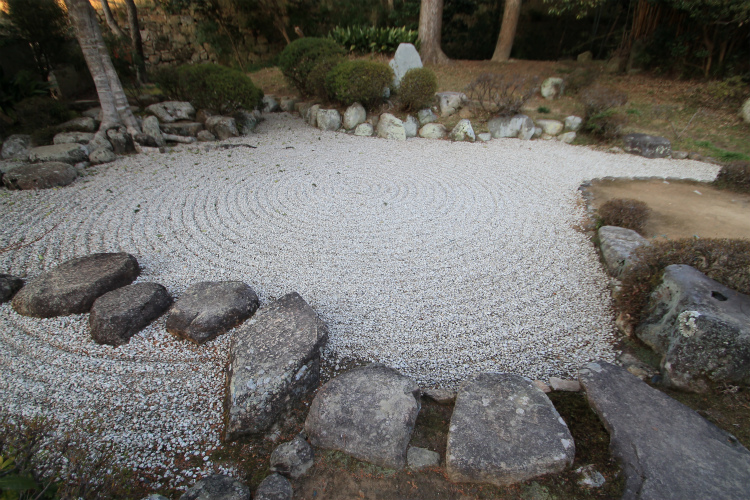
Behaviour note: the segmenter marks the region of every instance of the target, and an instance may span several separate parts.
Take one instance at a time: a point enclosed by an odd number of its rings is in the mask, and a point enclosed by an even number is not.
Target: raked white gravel
[[[264,304],[293,290],[301,294],[330,326],[330,339],[324,355],[329,363],[348,358],[383,362],[414,378],[423,386],[455,387],[465,376],[482,371],[508,371],[534,378],[573,376],[581,364],[598,358],[613,360],[614,326],[605,272],[588,237],[575,228],[586,217],[577,188],[585,180],[601,177],[657,176],[712,180],[718,167],[691,161],[657,160],[601,152],[551,141],[494,140],[485,145],[416,139],[400,142],[319,131],[286,114],[270,115],[255,135],[225,142],[258,146],[221,150],[205,144],[180,147],[168,154],[146,153],[87,170],[91,174],[62,189],[33,192],[0,192],[0,248],[50,232],[30,246],[0,253],[0,271],[30,278],[69,259],[95,252],[122,251],[135,255],[143,268],[139,281],[161,282],[177,297],[190,284],[204,280],[242,280],[254,288]],[[86,315],[41,320],[21,317],[7,304],[0,306],[0,408],[17,414],[53,416],[69,428],[83,429],[100,442],[112,445],[130,466],[172,469],[171,484],[190,481],[213,467],[207,455],[219,443],[228,335],[198,347],[165,333],[163,317],[119,349],[95,344],[89,337]],[[175,478],[174,457],[195,452],[205,463]]]

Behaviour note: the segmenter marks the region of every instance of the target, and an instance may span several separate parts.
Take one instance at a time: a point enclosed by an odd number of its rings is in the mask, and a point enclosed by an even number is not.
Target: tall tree
[[[496,47],[491,61],[500,62],[508,61],[513,44],[520,15],[522,0],[505,0],[505,4],[501,27]]]
[[[128,133],[134,137],[141,132],[138,123],[131,110],[122,86],[111,60],[103,39],[96,15],[88,0],[65,0],[69,16],[75,28],[77,38],[94,81],[102,110],[102,120],[97,135],[106,134],[107,130],[123,125],[127,128]]]
[[[136,71],[136,77],[138,82],[142,84],[146,82],[146,73],[145,60],[137,13],[137,9],[133,0],[124,0],[126,7],[130,36],[128,37],[119,26],[112,13],[108,0],[100,0],[101,5],[107,25],[115,36],[120,39],[129,41],[131,48],[131,55]]]
[[[421,0],[421,5],[419,19],[419,35],[421,56],[423,63],[438,64],[445,64],[451,61],[441,48],[441,36],[443,5],[443,0]]]
[[[122,39],[126,39],[126,36],[119,26],[112,13],[108,0],[101,0],[100,2],[104,15],[107,24],[110,29],[114,35],[118,38]]]

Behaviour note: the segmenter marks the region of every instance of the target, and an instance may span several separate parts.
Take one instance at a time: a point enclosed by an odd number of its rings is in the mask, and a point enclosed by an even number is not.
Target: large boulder
[[[303,476],[313,465],[314,461],[314,455],[312,447],[309,444],[301,435],[297,435],[294,439],[278,446],[272,453],[270,459],[270,470],[291,478],[296,479]]]
[[[55,135],[53,139],[53,144],[67,144],[76,143],[86,145],[93,139],[95,134],[90,132],[62,132]]]
[[[261,114],[258,110],[251,111],[241,110],[237,110],[233,115],[240,134],[244,136],[247,136],[254,132],[258,125],[263,119]]]
[[[62,132],[87,132],[92,133],[97,130],[97,119],[85,116],[81,117],[75,118],[55,127]]]
[[[630,258],[631,254],[638,248],[649,243],[649,241],[633,230],[616,226],[602,226],[598,231],[598,236],[603,259],[610,274],[615,277],[619,277],[625,269],[629,267],[631,263]]]
[[[137,260],[132,255],[125,253],[98,253],[67,261],[52,270],[45,272],[28,282],[15,296],[12,301],[13,308],[21,315],[44,318],[89,312],[96,299],[108,292],[129,284],[139,275],[140,270]]]
[[[564,79],[557,77],[549,77],[542,83],[540,91],[542,96],[546,99],[555,99],[561,97],[563,93],[564,89]]]
[[[634,133],[623,136],[624,150],[629,153],[639,155],[648,158],[663,158],[671,155],[671,144],[669,140],[663,137],[653,136],[640,133]]]
[[[313,127],[317,127],[317,114],[321,107],[319,104],[314,104],[308,108],[304,115],[305,121]]]
[[[73,182],[77,177],[77,170],[69,164],[58,162],[47,162],[41,163],[24,165],[14,169],[4,174],[2,179],[3,183],[8,189],[15,190],[48,189],[55,187],[65,186]]]
[[[744,122],[750,124],[750,98],[748,98],[744,103],[740,109],[740,116]]]
[[[320,350],[327,340],[328,332],[326,325],[299,294],[291,292],[263,309],[251,320],[235,332],[232,339],[226,399],[226,436],[230,441],[246,434],[258,434],[271,427],[288,405],[312,393],[319,383]]]
[[[407,449],[420,408],[420,389],[414,381],[385,366],[376,364],[352,369],[331,380],[320,389],[312,403],[305,424],[305,429],[313,446],[341,451],[359,459],[383,467],[400,470],[406,466]]]
[[[458,142],[465,141],[472,142],[476,142],[476,136],[473,129],[471,122],[467,119],[461,119],[452,130],[450,134],[451,140]]]
[[[89,318],[89,324],[92,336],[96,343],[117,346],[127,343],[131,337],[140,331],[166,311],[172,303],[172,298],[164,286],[156,283],[145,282],[129,285],[109,292],[97,298],[92,307]]]
[[[397,140],[406,140],[406,132],[402,120],[389,113],[383,113],[380,117],[377,126],[377,135],[382,138]]]
[[[125,127],[111,128],[107,132],[107,136],[113,147],[113,150],[115,154],[121,155],[133,153],[136,151],[132,136],[128,132]]]
[[[255,491],[254,500],[292,500],[293,496],[293,488],[288,479],[278,474],[271,474],[263,480]]]
[[[563,123],[557,120],[547,119],[541,119],[536,121],[536,126],[541,127],[544,134],[551,136],[555,136],[559,134],[563,131],[564,127]]]
[[[488,121],[488,128],[493,138],[520,138],[524,140],[530,140],[533,135],[535,127],[533,120],[529,116],[519,114],[514,116],[500,117],[495,118]]]
[[[114,152],[108,149],[104,148],[98,148],[90,153],[88,158],[91,164],[95,165],[113,162],[116,160],[116,156]]]
[[[583,124],[583,119],[580,117],[574,115],[570,115],[565,118],[564,122],[566,131],[578,132]]]
[[[228,138],[240,136],[237,127],[236,121],[234,118],[225,116],[212,116],[207,119],[205,125],[208,131],[215,135],[220,140],[224,140]]]
[[[404,131],[405,129],[406,138],[412,138],[417,136],[418,129],[419,127],[417,119],[410,115],[407,115],[406,119],[403,121]]]
[[[373,135],[375,131],[373,125],[365,122],[360,124],[355,128],[354,133],[355,136],[369,137]]]
[[[530,380],[515,374],[493,373],[482,373],[469,378],[460,386],[450,424],[446,454],[446,470],[449,478],[455,482],[489,483],[497,485],[508,485],[546,474],[559,472],[572,465],[575,453],[574,441],[566,425],[547,396]]]
[[[413,44],[409,43],[400,43],[394,55],[393,59],[390,60],[389,64],[394,73],[393,87],[397,89],[400,84],[400,81],[409,70],[423,67],[421,58],[417,50]]]
[[[16,292],[21,289],[24,283],[23,279],[7,274],[0,274],[0,303],[4,303],[12,299]]]
[[[181,120],[194,120],[196,111],[190,102],[170,101],[164,101],[166,102],[157,103],[146,107],[146,111],[157,117],[161,123],[170,123]]]
[[[366,109],[359,103],[354,103],[346,109],[343,119],[343,128],[346,130],[351,130],[356,129],[358,125],[365,122],[366,118]]]
[[[258,307],[259,300],[253,289],[241,281],[224,281],[220,282],[200,282],[190,286],[169,310],[169,315],[166,321],[166,330],[173,334],[191,341],[197,344],[201,344],[225,333],[243,322],[254,314]]]
[[[167,144],[162,134],[159,122],[157,117],[153,116],[149,116],[144,119],[142,125],[142,129],[144,133],[154,138],[158,147],[163,147]]]
[[[250,490],[245,484],[231,477],[218,474],[214,474],[206,478],[197,482],[180,497],[179,500],[250,500],[251,497]]]
[[[159,129],[165,133],[169,134],[193,137],[197,136],[198,132],[204,129],[203,124],[199,122],[187,121],[174,121],[176,122],[162,124]]]
[[[441,92],[437,93],[438,104],[441,116],[445,117],[454,114],[460,110],[464,105],[468,103],[468,98],[464,93],[448,91],[449,92]]]
[[[28,159],[29,150],[32,146],[32,140],[30,135],[16,134],[6,138],[2,145],[2,149],[0,153],[0,157],[5,160],[20,160],[24,161]]]
[[[423,138],[432,139],[441,139],[447,136],[448,132],[446,128],[443,124],[437,123],[427,123],[419,130],[418,135]]]
[[[88,152],[85,146],[75,143],[71,144],[62,144],[37,147],[29,150],[28,160],[33,163],[50,162],[59,162],[73,164],[85,161],[88,157]]]
[[[426,108],[421,110],[417,114],[420,126],[423,126],[429,123],[437,122],[438,118],[437,117],[431,108]]]
[[[337,131],[341,126],[341,114],[335,109],[319,109],[317,113],[317,127],[322,130],[329,131]]]
[[[709,278],[695,268],[685,265],[670,265],[665,270],[661,284],[652,294],[646,310],[645,318],[636,329],[636,336],[662,356],[661,369],[666,384],[684,390],[702,392],[709,388],[708,382],[721,382],[750,384],[750,296],[736,292]]]
[[[610,434],[610,451],[621,463],[625,477],[623,500],[747,499],[750,482],[750,452],[740,444],[735,437],[719,429],[692,410],[646,384],[620,367],[602,362],[588,364],[579,371],[579,379],[586,393],[588,401]]]

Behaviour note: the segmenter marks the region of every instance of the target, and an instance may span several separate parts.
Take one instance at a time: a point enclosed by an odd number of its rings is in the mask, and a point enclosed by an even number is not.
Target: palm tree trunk
[[[446,64],[451,61],[442,50],[441,45],[441,36],[443,5],[443,0],[421,0],[419,27],[419,34],[421,58],[423,63],[428,64]]]
[[[500,33],[498,39],[497,44],[491,61],[500,62],[505,62],[509,59],[515,36],[521,9],[521,0],[505,0],[505,4]]]

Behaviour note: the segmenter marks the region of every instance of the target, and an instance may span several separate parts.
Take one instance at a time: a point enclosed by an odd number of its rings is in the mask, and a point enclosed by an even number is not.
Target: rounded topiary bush
[[[338,65],[329,72],[326,78],[326,89],[331,97],[345,105],[349,105],[358,102],[367,107],[371,107],[383,101],[385,88],[391,83],[394,77],[393,71],[387,64],[373,61],[347,61]]]
[[[286,46],[279,56],[278,65],[285,77],[303,94],[307,94],[307,79],[309,74],[320,60],[336,56],[343,57],[346,53],[345,49],[331,39],[323,38],[305,37],[296,40]]]
[[[306,93],[324,100],[330,100],[333,98],[328,93],[326,86],[326,78],[328,74],[332,69],[345,60],[343,56],[337,55],[325,57],[318,61],[308,75],[306,83]]]
[[[428,106],[433,102],[438,86],[437,78],[432,70],[425,68],[415,68],[408,71],[401,80],[398,92],[399,97],[402,107],[406,109],[418,110]]]

